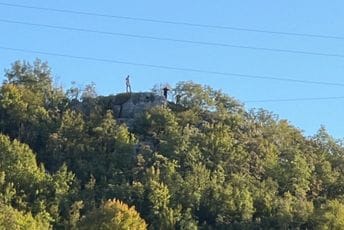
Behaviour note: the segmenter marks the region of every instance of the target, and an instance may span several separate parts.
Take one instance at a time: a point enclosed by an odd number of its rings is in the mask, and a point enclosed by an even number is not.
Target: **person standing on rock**
[[[168,91],[171,90],[167,87],[169,86],[165,86],[163,89],[163,94],[165,98],[166,101],[168,96]]]
[[[127,93],[131,93],[132,91],[131,90],[130,79],[129,81],[130,76],[128,75],[126,78],[126,91]]]

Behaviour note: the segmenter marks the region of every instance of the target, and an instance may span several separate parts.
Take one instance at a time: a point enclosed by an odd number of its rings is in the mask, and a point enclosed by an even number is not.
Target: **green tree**
[[[7,137],[0,134],[0,172],[2,172],[1,183],[1,196],[4,203],[12,206],[20,211],[30,212],[34,215],[39,215],[47,221],[51,221],[57,223],[64,218],[60,218],[60,212],[64,205],[68,205],[71,193],[73,193],[74,175],[69,172],[66,167],[62,167],[58,172],[52,175],[46,173],[43,167],[44,166],[38,167],[35,155],[28,146],[17,141],[16,140],[12,141]]]
[[[42,190],[45,182],[48,178],[48,176],[42,168],[38,167],[35,156],[31,149],[28,146],[17,141],[16,140],[12,141],[6,136],[0,134],[0,171],[5,173],[5,182],[12,182],[14,185],[16,190],[24,193],[23,197],[31,198],[35,197],[38,198]]]
[[[338,200],[330,200],[326,202],[326,203],[318,212],[315,218],[316,220],[316,228],[319,229],[328,229],[339,230],[344,228],[344,204]]]
[[[42,230],[51,229],[50,223],[38,216],[34,217],[33,217],[31,213],[27,213],[21,212],[9,206],[0,203],[0,223],[1,229],[23,229]]]
[[[149,183],[149,193],[148,198],[150,202],[151,206],[152,218],[152,223],[155,229],[159,229],[164,230],[162,229],[170,230],[175,229],[176,224],[180,217],[178,216],[180,215],[179,210],[171,208],[169,205],[170,201],[170,196],[169,191],[167,186],[162,183],[152,180]]]
[[[82,221],[80,225],[80,229],[108,229],[129,230],[133,229],[134,230],[144,230],[147,228],[147,224],[145,222],[140,216],[138,212],[136,211],[134,207],[130,207],[126,204],[118,200],[114,199],[115,200],[109,200],[100,207],[90,212],[86,216]]]
[[[0,90],[0,130],[11,137],[17,139],[30,145],[30,147],[39,152],[45,144],[50,131],[57,126],[54,122],[58,122],[61,111],[65,109],[67,102],[62,89],[53,86],[51,71],[47,63],[43,63],[37,59],[33,65],[26,62],[22,62],[18,61],[13,64],[11,69],[7,70],[5,74],[6,79]]]

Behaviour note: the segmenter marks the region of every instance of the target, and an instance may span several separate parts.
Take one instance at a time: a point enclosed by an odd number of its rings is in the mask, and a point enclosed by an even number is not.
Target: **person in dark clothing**
[[[168,92],[170,90],[166,85],[163,89],[163,94],[166,100],[167,100]]]

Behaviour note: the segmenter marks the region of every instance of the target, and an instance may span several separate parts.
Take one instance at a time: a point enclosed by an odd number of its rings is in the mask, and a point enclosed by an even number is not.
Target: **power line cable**
[[[317,56],[333,57],[340,58],[344,58],[344,54],[326,53],[315,52],[298,50],[282,49],[262,47],[250,46],[229,44],[227,43],[220,43],[200,41],[187,40],[170,38],[135,34],[121,33],[105,31],[95,30],[80,28],[63,26],[44,24],[27,22],[10,20],[4,19],[0,19],[0,22],[7,23],[24,25],[29,26],[41,27],[53,29],[82,32],[100,34],[114,36],[130,37],[131,38],[146,39],[164,41],[183,43],[201,45],[212,46],[233,48],[253,50],[259,51],[274,52],[297,54]]]
[[[267,99],[255,100],[251,100],[243,101],[243,103],[262,103],[279,102],[289,102],[306,101],[320,101],[335,100],[344,99],[344,96],[341,96],[337,97],[319,97],[301,98],[296,98],[278,99]]]
[[[51,52],[42,51],[25,49],[15,48],[0,46],[0,49],[5,50],[18,52],[35,54],[52,56],[82,60],[99,62],[117,64],[146,67],[149,68],[162,69],[178,71],[198,73],[214,75],[228,77],[233,77],[251,79],[269,80],[285,82],[300,83],[305,84],[324,85],[331,86],[344,87],[344,83],[330,82],[318,81],[302,80],[290,78],[272,76],[254,75],[236,73],[224,72],[215,71],[181,67],[171,66],[152,64],[139,63],[135,62],[115,60],[115,59],[98,58],[86,56],[81,56],[66,54]]]
[[[293,82],[301,83],[314,84],[330,85],[335,86],[339,86],[343,87],[344,85],[340,83],[326,82],[309,81],[293,79],[285,78],[279,78],[263,76],[252,75],[248,75],[233,73],[216,72],[212,71],[207,71],[195,69],[183,68],[166,66],[158,65],[142,64],[140,63],[126,62],[109,59],[104,59],[89,57],[71,55],[56,53],[37,51],[30,50],[24,49],[18,49],[0,46],[0,49],[20,52],[40,54],[52,56],[62,57],[92,61],[112,63],[147,67],[154,68],[165,69],[181,71],[192,72],[196,72],[228,76],[240,77],[251,78],[255,78],[267,80],[273,80]],[[300,98],[274,99],[269,99],[251,100],[243,101],[243,103],[260,103],[283,102],[309,101],[334,100],[344,99],[344,96],[340,96],[338,97],[322,97]]]
[[[183,26],[204,28],[211,29],[231,30],[236,31],[240,31],[260,33],[280,35],[290,36],[307,37],[314,38],[331,39],[344,40],[344,36],[330,35],[318,34],[304,33],[288,32],[268,30],[260,29],[256,29],[241,27],[228,26],[205,24],[193,23],[178,21],[163,20],[150,18],[146,18],[126,16],[107,14],[98,13],[82,11],[63,9],[51,8],[34,6],[19,4],[8,3],[0,2],[0,5],[10,7],[29,9],[39,10],[52,12],[65,13],[77,15],[92,16],[107,18],[137,21],[166,24]]]

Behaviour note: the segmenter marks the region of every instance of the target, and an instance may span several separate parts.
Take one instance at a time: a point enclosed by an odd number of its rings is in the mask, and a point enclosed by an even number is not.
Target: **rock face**
[[[118,118],[125,119],[129,119],[134,117],[135,115],[155,106],[163,105],[167,102],[163,96],[160,96],[150,92],[142,92],[142,93],[120,94],[116,95],[116,100],[112,103],[115,103],[111,106],[113,107],[114,111],[117,111],[116,117]]]
[[[109,110],[112,111],[114,116],[119,122],[123,122],[130,126],[130,124],[133,120],[136,115],[141,113],[155,106],[165,105],[167,102],[165,98],[154,93],[150,92],[143,92],[141,93],[123,93],[115,95],[105,96],[101,96],[94,98],[85,98],[81,101],[76,99],[71,101],[69,108],[76,111],[82,111],[86,116],[90,116],[93,110],[104,114]]]

